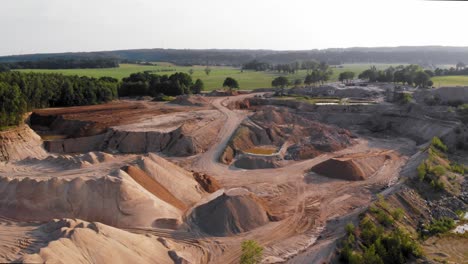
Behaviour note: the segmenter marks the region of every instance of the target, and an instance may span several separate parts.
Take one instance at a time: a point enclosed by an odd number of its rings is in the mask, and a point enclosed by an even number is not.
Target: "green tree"
[[[243,242],[242,243],[241,248],[242,250],[242,254],[240,259],[240,263],[243,264],[255,264],[260,263],[262,259],[263,249],[256,241],[252,240],[247,240]]]
[[[339,74],[339,81],[344,82],[348,82],[354,78],[355,74],[355,73],[350,71],[346,71]]]
[[[423,87],[427,87],[429,85],[430,77],[427,73],[422,71],[419,71],[415,73],[413,80],[415,85]]]
[[[284,88],[288,86],[289,85],[289,81],[286,77],[282,76],[278,77],[277,77],[271,82],[272,86],[276,88],[280,88],[280,90],[279,94],[282,95],[284,94]]]
[[[204,84],[202,80],[201,79],[197,79],[195,82],[195,83],[191,88],[192,93],[195,94],[200,94],[204,89]]]
[[[208,65],[204,70],[207,76],[208,75],[211,73],[211,69]]]
[[[223,87],[228,87],[231,92],[232,90],[233,89],[237,89],[239,88],[239,84],[238,84],[237,80],[234,79],[230,77],[228,77],[224,80],[223,85]]]
[[[191,69],[188,71],[190,75],[193,75],[194,71],[195,70]]]

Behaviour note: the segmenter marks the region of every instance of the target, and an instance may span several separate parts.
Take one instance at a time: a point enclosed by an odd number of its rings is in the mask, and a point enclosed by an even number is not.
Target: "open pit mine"
[[[330,91],[342,101],[336,104],[301,101],[292,96],[274,97],[274,91],[246,93],[234,96],[185,96],[168,103],[148,100],[120,100],[101,105],[40,109],[29,114],[22,125],[0,132],[0,262],[53,263],[239,263],[242,241],[254,240],[263,247],[262,263],[338,263],[340,242],[346,233],[345,226],[351,222],[358,223],[358,219],[381,195],[405,209],[407,225],[417,226],[419,219],[429,219],[436,214],[449,215],[462,207],[466,209],[468,184],[460,182],[459,189],[437,198],[423,197],[417,194],[411,182],[418,177],[417,168],[429,155],[427,148],[433,138],[438,137],[451,149],[468,145],[468,128],[457,111],[446,111],[448,106],[428,106],[424,102],[432,92],[409,90],[415,101],[404,104],[398,101],[399,93],[385,85],[345,87],[292,88],[288,93],[314,98],[329,95]],[[436,91],[442,98],[463,97],[460,91],[441,88]],[[454,246],[452,255],[462,254],[466,248]],[[432,247],[426,251],[435,256],[441,252]],[[459,155],[459,163],[467,163],[466,155]],[[458,203],[458,208],[446,207]]]

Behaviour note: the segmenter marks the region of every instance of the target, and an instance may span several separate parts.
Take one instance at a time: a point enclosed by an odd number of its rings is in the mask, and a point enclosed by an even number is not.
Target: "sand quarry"
[[[399,188],[399,180],[413,174],[419,145],[426,142],[435,135],[450,136],[456,124],[427,114],[424,109],[410,109],[391,104],[317,106],[283,100],[263,98],[261,93],[224,97],[184,97],[170,103],[130,100],[116,101],[105,105],[37,110],[31,114],[26,124],[10,131],[0,132],[0,262],[103,263],[238,263],[241,252],[240,244],[247,239],[254,239],[264,246],[263,263],[321,263],[329,261],[335,251],[336,242],[349,218],[363,211],[380,191],[391,192]]]

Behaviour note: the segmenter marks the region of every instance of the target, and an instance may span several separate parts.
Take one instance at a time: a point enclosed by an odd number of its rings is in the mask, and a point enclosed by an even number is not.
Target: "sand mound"
[[[266,224],[271,220],[265,207],[255,195],[243,188],[237,188],[226,191],[220,190],[214,193],[209,197],[207,202],[196,207],[192,212],[190,216],[192,222],[196,225],[203,231],[211,235],[218,236],[225,236],[245,232],[256,228]]]
[[[192,173],[154,154],[151,154],[147,157],[140,159],[137,163],[139,168],[147,174],[151,178],[156,181],[166,189],[175,197],[186,205],[189,206],[193,205],[201,199],[205,193],[203,189],[193,177]]]
[[[144,188],[157,197],[181,210],[185,210],[187,206],[175,197],[163,186],[159,182],[152,178],[142,170],[134,166],[126,166],[122,169],[128,174],[139,184]]]
[[[13,128],[9,130],[0,132],[0,161],[15,161],[30,157],[37,158],[44,157],[46,153],[42,146],[42,141],[40,137],[32,130],[26,125],[20,125],[19,127]]]
[[[96,162],[109,160],[112,156],[101,153],[91,153],[73,156],[53,157],[38,161],[23,161],[18,170],[10,170],[6,168],[5,174],[10,177],[0,177],[0,215],[19,220],[30,221],[44,221],[54,218],[79,218],[88,221],[98,221],[109,225],[121,227],[152,227],[177,228],[181,221],[181,216],[185,210],[200,200],[206,193],[194,178],[192,174],[156,155],[134,158],[130,161],[116,157],[110,160],[109,164],[97,164]]]
[[[193,172],[193,176],[194,178],[206,192],[211,193],[213,193],[218,190],[221,189],[221,186],[219,182],[214,178],[206,174],[201,173],[197,172]]]
[[[64,219],[62,220],[55,220],[41,226],[32,231],[37,239],[43,237],[43,247],[39,249],[37,253],[29,254],[22,256],[19,260],[25,263],[169,263],[173,264],[176,260],[194,263],[200,261],[201,254],[198,252],[182,252],[183,248],[175,243],[171,242],[148,235],[147,236],[134,234],[99,223],[90,223],[79,220]]]
[[[59,155],[57,156],[51,155],[44,159],[32,158],[27,158],[18,162],[17,164],[26,166],[51,167],[61,169],[59,170],[70,169],[75,169],[87,167],[101,163],[110,162],[115,159],[113,155],[107,153],[99,152],[91,152],[82,154],[74,155]]]
[[[29,221],[46,221],[53,218],[79,218],[91,221],[98,221],[109,225],[123,227],[133,227],[137,226],[148,227],[154,226],[158,219],[173,219],[173,223],[180,222],[181,212],[180,210],[148,192],[123,171],[119,171],[118,177],[107,176],[96,179],[85,180],[81,178],[76,178],[71,181],[57,178],[45,180],[37,180],[28,178],[20,179],[11,179],[4,177],[0,177],[0,214],[14,219]]]
[[[346,155],[329,159],[314,166],[311,171],[327,177],[335,178],[345,180],[355,181],[366,180],[379,170],[384,165],[387,160],[395,158],[395,154],[391,151],[384,151],[380,152],[373,152],[356,154]]]
[[[175,100],[171,101],[171,104],[175,104],[187,106],[200,106],[200,107],[209,105],[209,101],[204,97],[199,95],[179,95],[181,96],[177,96]]]

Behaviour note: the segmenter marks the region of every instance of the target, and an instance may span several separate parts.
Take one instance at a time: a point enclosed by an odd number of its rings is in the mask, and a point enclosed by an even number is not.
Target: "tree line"
[[[0,71],[4,71],[16,69],[73,69],[96,68],[115,68],[120,66],[117,60],[108,58],[95,58],[83,59],[49,58],[46,59],[39,60],[33,61],[28,61],[6,62],[0,63]]]
[[[255,59],[273,64],[284,64],[299,61],[309,60],[324,61],[330,64],[359,63],[397,63],[408,64],[413,63],[434,65],[443,64],[453,64],[459,61],[468,61],[468,47],[438,47],[420,46],[417,47],[361,48],[332,49],[312,50],[290,51],[256,50],[218,50],[214,49],[208,50],[145,49],[135,50],[124,50],[100,52],[91,52],[52,54],[37,54],[0,57],[0,61],[16,61],[37,60],[47,58],[88,58],[105,57],[116,58],[120,60],[137,61],[165,61],[174,63],[180,65],[223,65],[240,66],[249,61]]]
[[[186,94],[199,94],[205,88],[202,80],[198,79],[194,82],[189,74],[181,72],[178,72],[171,75],[159,75],[148,72],[133,73],[129,77],[123,78],[122,83],[119,88],[119,96],[155,96],[162,94],[170,96],[174,96]]]
[[[456,63],[456,67],[451,67],[448,69],[436,68],[434,71],[434,75],[437,76],[456,75],[468,75],[468,69],[465,63],[461,62]]]
[[[118,80],[110,77],[103,77],[99,79],[86,77],[70,76],[66,76],[59,74],[27,73],[12,72],[2,72],[0,75],[0,126],[6,126],[17,125],[21,122],[23,114],[33,109],[49,107],[62,107],[97,104],[110,101],[118,97],[117,90],[118,84]]]
[[[267,71],[277,71],[278,73],[293,74],[301,70],[306,70],[309,72],[317,68],[322,64],[327,64],[324,62],[320,62],[313,60],[299,61],[295,61],[291,63],[273,64],[256,60],[253,60],[243,64],[242,69],[244,70]]]
[[[389,67],[383,70],[379,70],[374,66],[366,70],[359,74],[358,78],[367,80],[370,82],[392,82],[405,84],[418,86],[423,87],[429,87],[433,85],[431,78],[435,74],[429,70],[425,70],[419,65],[412,64],[405,66],[401,65],[396,67]]]

